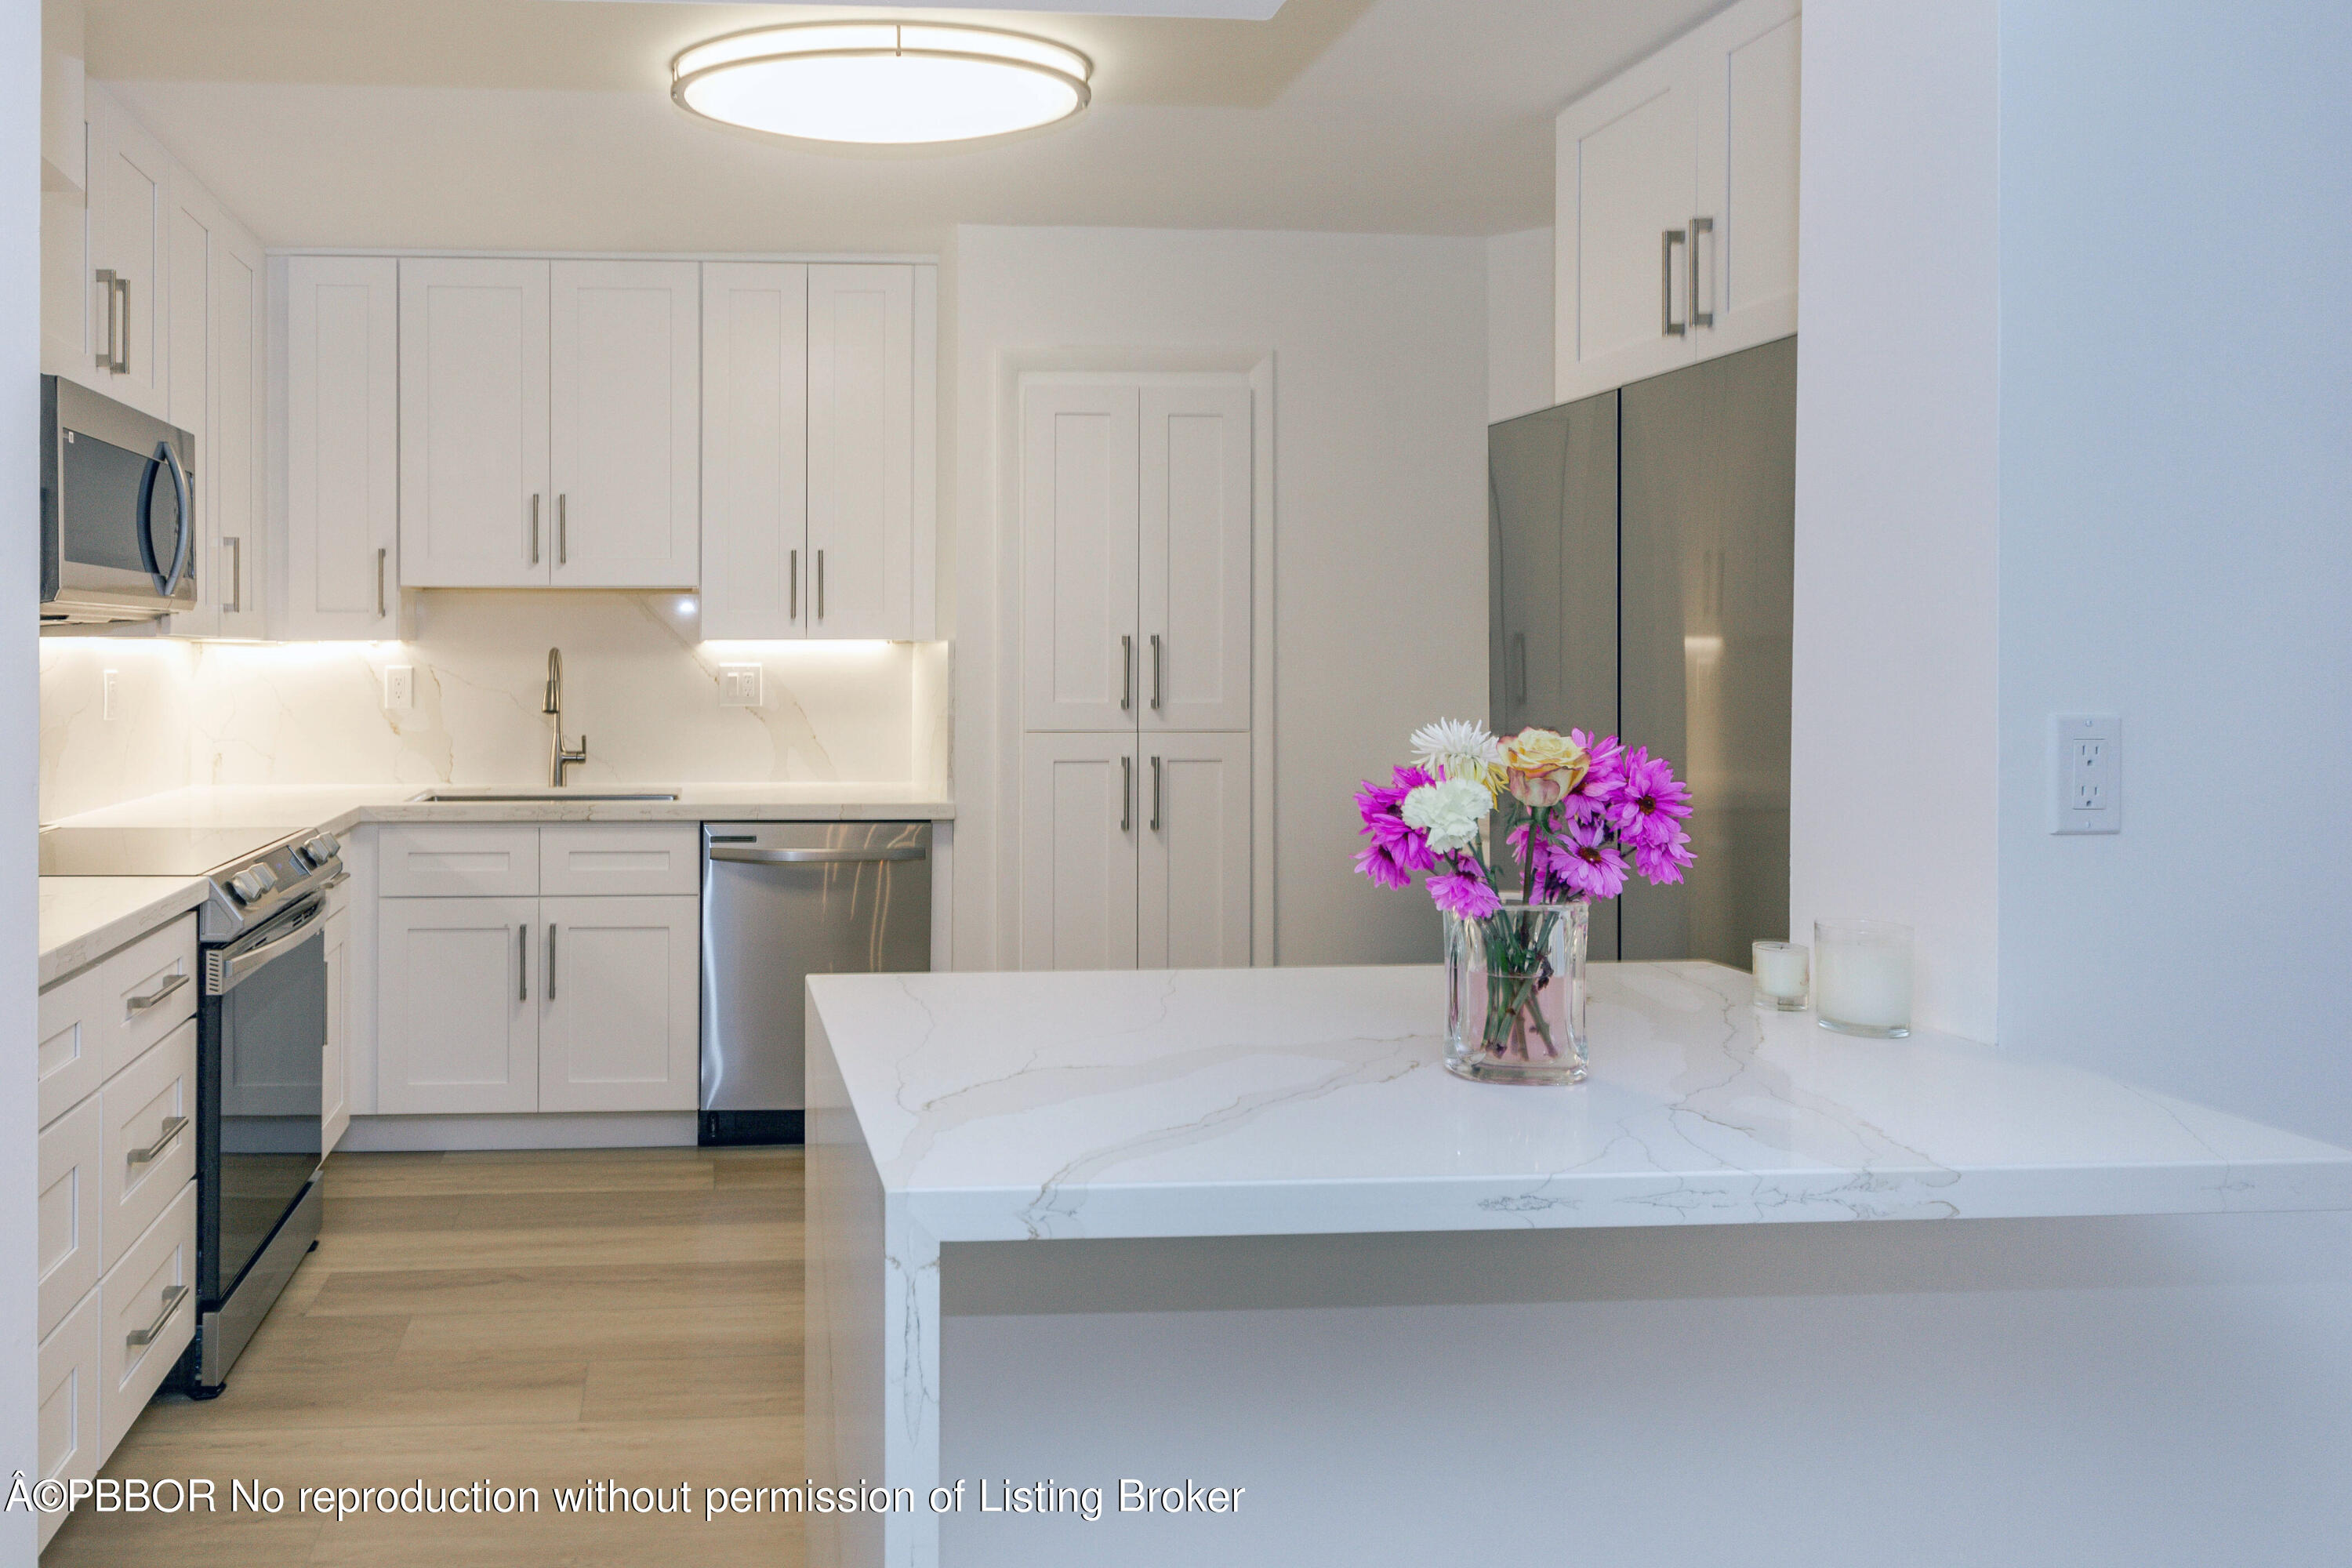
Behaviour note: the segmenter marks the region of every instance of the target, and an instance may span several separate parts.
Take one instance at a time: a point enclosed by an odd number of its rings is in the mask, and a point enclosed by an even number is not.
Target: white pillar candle
[[[1809,950],[1801,944],[1759,941],[1752,942],[1752,971],[1757,1004],[1791,1011],[1803,1009],[1809,999]]]
[[[1814,978],[1816,1008],[1822,1026],[1891,1038],[1909,1034],[1912,1001],[1912,934],[1909,927],[1890,921],[1823,921],[1815,922],[1818,972]]]

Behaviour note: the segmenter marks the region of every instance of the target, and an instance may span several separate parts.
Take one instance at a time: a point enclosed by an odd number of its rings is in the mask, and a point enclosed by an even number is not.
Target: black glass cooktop
[[[198,876],[247,858],[266,847],[303,829],[299,826],[184,828],[80,826],[49,828],[39,835],[39,874],[45,876]]]

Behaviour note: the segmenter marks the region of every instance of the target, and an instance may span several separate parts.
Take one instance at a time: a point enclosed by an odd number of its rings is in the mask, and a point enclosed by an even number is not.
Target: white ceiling
[[[688,43],[751,25],[843,15],[845,7],[575,0],[87,0],[90,73],[115,81],[142,120],[269,244],[544,249],[930,251],[956,223],[1269,228],[1481,235],[1545,225],[1551,216],[1551,118],[1562,104],[1727,4],[1727,0],[1290,0],[1265,21],[959,10],[951,16],[1047,35],[1083,49],[1097,62],[1095,105],[1073,122],[987,144],[944,150],[831,151],[779,142],[690,119],[668,101],[667,62]]]

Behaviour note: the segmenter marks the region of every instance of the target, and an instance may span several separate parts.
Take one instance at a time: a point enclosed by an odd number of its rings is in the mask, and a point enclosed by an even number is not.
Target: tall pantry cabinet
[[[1236,378],[1034,379],[1022,389],[1020,964],[1034,969],[1227,966],[1251,962],[1255,432],[1252,388]]]

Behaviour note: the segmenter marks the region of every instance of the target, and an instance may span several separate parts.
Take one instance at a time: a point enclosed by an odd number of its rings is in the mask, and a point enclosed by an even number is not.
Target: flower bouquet
[[[1474,721],[1441,721],[1413,733],[1414,763],[1397,767],[1388,785],[1366,782],[1356,796],[1368,845],[1357,856],[1356,869],[1383,886],[1406,889],[1418,872],[1445,920],[1449,1004],[1447,1066],[1464,1077],[1519,1083],[1575,1083],[1585,1078],[1584,973],[1591,900],[1616,897],[1632,873],[1657,885],[1678,883],[1693,860],[1683,822],[1690,813],[1689,795],[1665,759],[1580,731],[1528,730],[1499,739]],[[1516,805],[1504,836],[1508,859],[1486,830],[1500,791]]]

